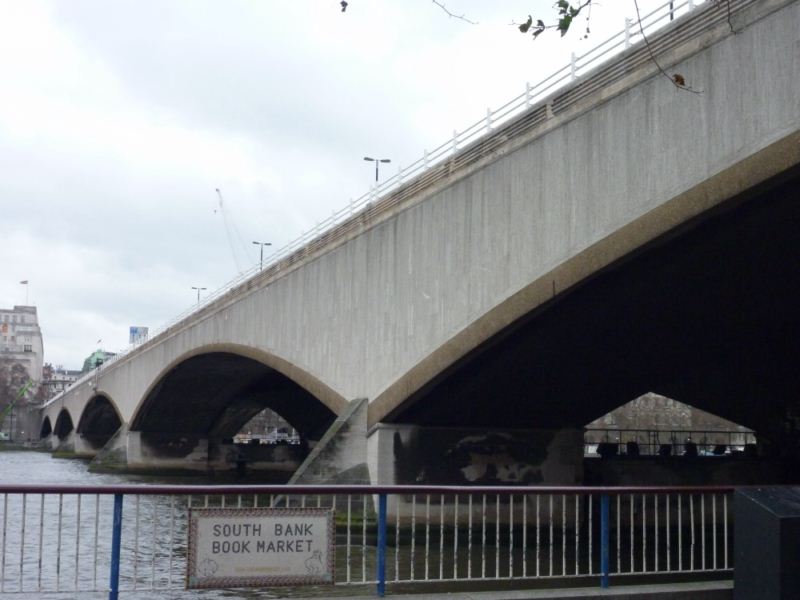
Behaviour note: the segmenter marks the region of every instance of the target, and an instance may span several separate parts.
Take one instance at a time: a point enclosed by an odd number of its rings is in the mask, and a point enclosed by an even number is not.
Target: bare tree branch
[[[637,20],[642,37],[652,61],[663,76],[667,78],[673,85],[679,89],[698,94],[702,94],[702,90],[696,90],[686,85],[684,77],[677,73],[671,75],[665,71],[657,60],[647,37],[644,31],[639,7],[638,0],[633,0],[637,15]]]
[[[730,0],[725,0],[726,5],[727,17],[727,21],[730,28],[730,31],[734,34],[738,33],[735,29],[732,20]]]
[[[449,17],[459,19],[466,22],[470,24],[477,25],[478,23],[469,19],[464,15],[457,15],[448,10],[444,3],[438,0],[432,0],[432,2],[443,10]]]

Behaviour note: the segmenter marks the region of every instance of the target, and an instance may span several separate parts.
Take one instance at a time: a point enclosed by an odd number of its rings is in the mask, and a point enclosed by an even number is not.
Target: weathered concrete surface
[[[410,396],[487,339],[563,291],[657,237],[800,163],[800,3],[766,0],[735,14],[736,35],[725,24],[704,30],[661,58],[663,66],[683,75],[702,95],[679,91],[646,60],[608,88],[602,88],[522,137],[510,138],[479,163],[453,173],[446,182],[365,223],[359,235],[316,253],[277,277],[249,282],[235,297],[227,297],[100,372],[98,376],[45,407],[53,422],[62,405],[77,424],[86,403],[97,393],[110,399],[124,423],[131,423],[146,396],[172,368],[191,357],[208,352],[229,352],[254,359],[296,382],[336,414],[343,414],[351,398],[368,398],[368,425],[380,422]]]
[[[583,480],[583,430],[576,429],[555,431],[527,430],[487,431],[483,429],[429,428],[408,425],[381,424],[371,430],[368,439],[370,476],[374,484],[493,485],[580,485]]]
[[[344,413],[340,415],[289,480],[289,484],[320,483],[355,484],[370,484],[370,479],[367,467],[367,408],[368,404],[366,399],[353,400]]]

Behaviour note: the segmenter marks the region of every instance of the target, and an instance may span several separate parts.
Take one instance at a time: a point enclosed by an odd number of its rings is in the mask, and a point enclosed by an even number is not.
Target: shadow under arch
[[[800,274],[790,259],[800,248],[800,205],[795,200],[800,171],[795,168],[728,201],[710,204],[691,193],[675,205],[678,214],[665,214],[661,207],[604,239],[518,292],[441,346],[383,392],[370,405],[369,425],[382,421],[433,426],[577,428],[630,399],[653,390],[754,429],[780,436],[788,417],[800,408],[791,404],[800,394],[800,374],[791,363],[800,350],[800,322],[795,308],[800,289]],[[690,199],[699,206],[686,206]]]
[[[95,449],[102,448],[113,436],[118,430],[123,422],[116,404],[108,395],[101,393],[91,398],[84,408],[79,419],[76,432]]]
[[[272,409],[288,422],[306,439],[319,439],[347,404],[345,399],[313,376],[282,359],[254,348],[232,344],[218,344],[198,348],[179,357],[161,372],[146,392],[131,421],[130,430],[151,433],[179,433],[231,437],[254,416],[266,408]]]
[[[57,417],[53,432],[61,440],[65,439],[74,429],[73,421],[68,409],[62,408]]]
[[[41,426],[40,433],[40,439],[44,439],[48,437],[52,434],[52,425],[49,416],[45,416]]]

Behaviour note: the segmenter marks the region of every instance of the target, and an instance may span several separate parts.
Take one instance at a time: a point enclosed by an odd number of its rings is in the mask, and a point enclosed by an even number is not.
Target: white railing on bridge
[[[425,150],[422,157],[398,171],[395,175],[374,186],[367,192],[318,223],[314,227],[276,251],[266,259],[263,267],[259,264],[240,274],[151,333],[150,340],[213,303],[230,291],[263,272],[276,271],[284,260],[353,217],[414,180],[422,178],[427,172],[451,159],[466,147],[492,134],[498,127],[529,110],[543,107],[545,100],[555,92],[574,82],[622,51],[642,42],[642,33],[650,35],[702,4],[706,4],[705,0],[676,0],[666,2],[641,16],[641,25],[634,19],[625,19],[623,29],[581,55],[573,54],[569,63],[534,85],[527,84],[523,92],[495,110],[488,109],[484,117],[460,131],[453,131],[453,137],[431,150]],[[144,340],[122,350],[98,368],[104,369],[148,341]],[[75,382],[73,387],[90,381],[96,375],[90,372]],[[60,395],[50,400],[46,405],[56,401]],[[745,4],[750,0],[739,0],[739,4]],[[438,177],[425,184],[433,183]]]

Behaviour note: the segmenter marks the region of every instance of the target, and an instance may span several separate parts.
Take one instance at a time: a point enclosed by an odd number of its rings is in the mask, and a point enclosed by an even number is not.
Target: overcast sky
[[[387,175],[420,158],[424,149],[434,147],[505,102],[568,61],[570,52],[584,52],[621,27],[624,16],[634,13],[632,0],[609,0],[593,10],[591,39],[580,41],[583,22],[563,41],[553,33],[534,42],[517,31],[510,22],[554,14],[549,0],[447,0],[447,9],[479,23],[474,25],[450,17],[429,0],[352,0],[343,15],[336,0],[0,0],[0,266],[0,307],[26,303],[24,280],[29,280],[29,303],[38,306],[47,362],[76,369],[98,345],[113,352],[127,346],[129,325],[157,327],[192,305],[197,298],[192,286],[216,289],[259,261],[253,240],[268,241],[277,249],[368,190],[375,172],[362,156],[391,157]],[[220,212],[215,187],[223,191],[224,213]]]

